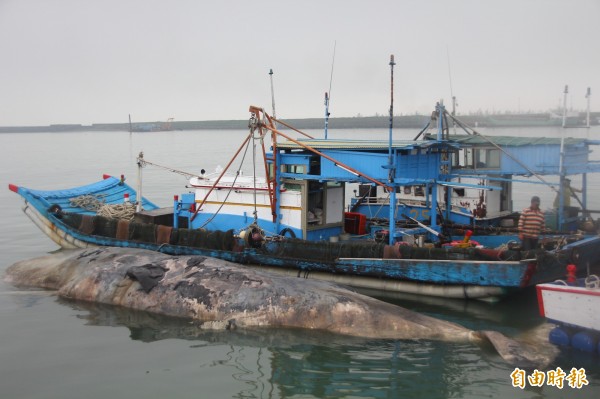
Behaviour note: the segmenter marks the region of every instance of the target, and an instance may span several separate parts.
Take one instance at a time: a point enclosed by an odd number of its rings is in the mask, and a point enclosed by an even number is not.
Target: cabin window
[[[324,209],[324,187],[325,185],[317,181],[308,181],[308,188],[307,207],[308,205],[307,214],[307,223],[310,225],[320,225],[324,223],[323,213]]]
[[[414,195],[417,196],[424,197],[425,195],[424,187],[422,186],[415,186]]]
[[[306,166],[304,165],[289,164],[284,166],[286,167],[286,168],[285,172],[293,174],[306,174]]]
[[[309,174],[312,175],[320,175],[321,173],[321,164],[319,159],[314,159],[313,157],[310,162]]]
[[[283,184],[284,184],[285,189],[289,191],[301,191],[302,189],[302,185],[300,184],[292,183],[286,180]]]
[[[467,168],[473,168],[474,163],[473,160],[473,149],[471,148],[467,148],[469,149],[465,149],[464,154],[464,166]]]
[[[375,197],[377,196],[376,187],[366,184],[360,184],[358,188],[358,196],[361,197]]]
[[[454,188],[453,191],[458,197],[464,197],[465,195],[465,189],[463,188]]]
[[[405,186],[404,189],[404,194],[408,195],[412,194],[412,187],[410,186]]]
[[[453,168],[459,168],[463,166],[461,161],[463,156],[462,151],[457,152],[459,153],[453,153],[451,156],[451,164]]]
[[[494,168],[500,168],[500,151],[494,148],[492,149],[487,149],[480,149],[476,150],[475,155],[476,168],[487,168],[485,169]]]
[[[501,157],[500,150],[493,148],[481,148],[477,149],[471,148],[465,148],[453,161],[453,165],[471,169],[500,169],[500,161]]]

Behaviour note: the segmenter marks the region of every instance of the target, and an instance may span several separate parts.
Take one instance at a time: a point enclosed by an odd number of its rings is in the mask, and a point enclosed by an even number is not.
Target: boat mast
[[[273,80],[273,71],[271,68],[269,73],[270,77],[271,92],[272,100],[272,104],[273,118],[276,118],[275,105],[274,89]],[[276,127],[276,122],[275,125]]]
[[[564,93],[563,106],[563,116],[562,127],[564,128],[566,127],[567,109],[567,101],[568,89],[568,85],[565,85]]]
[[[558,211],[558,223],[557,227],[559,231],[562,231],[563,225],[565,220],[564,199],[563,191],[564,191],[565,180],[564,159],[565,155],[564,148],[564,136],[563,136],[560,143],[559,166],[559,182],[558,197],[559,199],[557,213]]]
[[[138,166],[137,186],[136,199],[136,212],[140,212],[143,210],[142,201],[142,169],[145,165],[144,155],[141,151],[138,156],[137,162]]]
[[[591,92],[591,88],[589,87],[588,86],[586,96],[587,102],[587,106],[586,123],[586,127],[589,128],[590,128],[590,104]]]
[[[394,245],[395,218],[396,204],[396,188],[394,183],[395,171],[392,152],[393,132],[393,90],[394,86],[393,81],[393,71],[395,63],[394,60],[394,55],[392,54],[389,61],[391,77],[390,94],[389,125],[389,139],[388,160],[388,164],[387,166],[389,170],[388,178],[390,194],[389,211],[389,244]]]
[[[447,46],[447,55],[448,67],[449,79],[450,89],[452,101],[452,112],[451,114],[452,116],[456,115],[456,96],[454,96],[453,92],[452,79],[450,66],[449,49]],[[456,136],[456,124],[454,120],[453,121],[453,132]]]
[[[325,98],[324,102],[325,108],[325,119],[324,134],[324,138],[327,139],[328,137],[328,122],[330,113],[329,112],[329,97],[327,92],[325,92]]]

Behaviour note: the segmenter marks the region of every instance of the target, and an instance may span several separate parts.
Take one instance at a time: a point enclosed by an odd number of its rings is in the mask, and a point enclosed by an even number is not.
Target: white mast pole
[[[586,127],[589,128],[590,126],[590,104],[591,92],[591,88],[589,87],[588,86],[586,95],[587,103],[587,108]]]
[[[138,172],[137,181],[136,204],[136,212],[141,212],[142,208],[142,169],[144,165],[143,152],[140,152],[138,156]]]
[[[564,128],[566,127],[567,109],[567,99],[568,89],[568,85],[565,85],[564,93],[563,110],[563,118],[562,127]]]

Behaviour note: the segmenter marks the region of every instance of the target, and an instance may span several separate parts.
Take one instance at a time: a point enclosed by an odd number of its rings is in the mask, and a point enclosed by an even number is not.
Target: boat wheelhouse
[[[463,237],[466,229],[474,230],[473,240],[488,246],[502,245],[510,234],[516,239],[516,227],[519,213],[513,209],[513,183],[545,184],[560,193],[565,187],[561,182],[569,176],[581,176],[583,195],[580,201],[583,209],[562,207],[547,214],[549,233],[569,233],[577,231],[587,221],[585,228],[592,231],[596,228],[586,212],[587,174],[600,171],[600,164],[589,159],[592,146],[599,145],[600,141],[570,138],[486,137],[476,133],[469,135],[446,135],[443,130],[436,136],[428,134],[420,140],[337,140],[306,137],[296,139],[276,129],[274,122],[263,110],[253,107],[251,113],[265,120],[246,139],[244,145],[249,146],[255,134],[263,148],[265,177],[243,176],[240,171],[221,170],[221,174],[191,178],[189,186],[196,191],[183,195],[176,209],[177,217],[193,228],[224,230],[254,223],[271,234],[284,233],[292,237],[312,241],[345,239],[350,235],[370,237],[393,244],[399,241],[415,242],[415,236],[422,237],[422,241],[439,241],[440,234]],[[437,110],[441,117],[445,115],[444,105],[438,103]],[[547,182],[547,176],[558,177],[558,182]],[[270,135],[271,145],[265,144]]]

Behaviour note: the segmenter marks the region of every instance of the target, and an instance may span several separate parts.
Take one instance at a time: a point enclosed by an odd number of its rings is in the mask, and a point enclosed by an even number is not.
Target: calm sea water
[[[546,371],[584,367],[589,385],[580,389],[550,386],[514,388],[510,376],[513,369],[489,349],[469,344],[422,341],[362,340],[304,330],[277,330],[224,332],[199,332],[185,322],[116,308],[64,301],[48,292],[18,289],[0,281],[0,398],[409,398],[455,398],[510,397],[521,398],[600,397],[600,357],[565,350]],[[58,248],[19,211],[22,203],[18,196],[6,189],[8,183],[43,189],[64,188],[100,179],[103,173],[124,174],[133,186],[136,181],[136,157],[141,150],[151,162],[190,172],[211,171],[218,165],[225,165],[245,135],[246,131],[186,131],[147,133],[109,132],[40,133],[36,134],[0,134],[0,179],[5,190],[0,190],[0,276],[13,262],[42,255]],[[451,301],[406,297],[387,300],[426,314],[459,323],[469,328],[498,330],[512,337],[528,336],[545,325],[538,315],[534,291],[526,292],[494,305],[468,301]],[[148,167],[144,171],[144,195],[164,206],[170,205],[173,195],[185,191],[186,180],[183,176]],[[600,127],[589,129],[480,129],[483,134],[505,135],[600,137]],[[524,207],[533,193],[541,195],[543,204],[552,204],[551,191],[539,186],[518,185],[514,190],[524,196],[514,199],[515,210]],[[359,130],[341,133],[334,130],[329,132],[332,138],[344,136],[386,138],[388,132]],[[591,209],[600,209],[599,180],[594,177],[589,200]],[[395,133],[396,138],[412,138],[417,132],[400,130]]]

